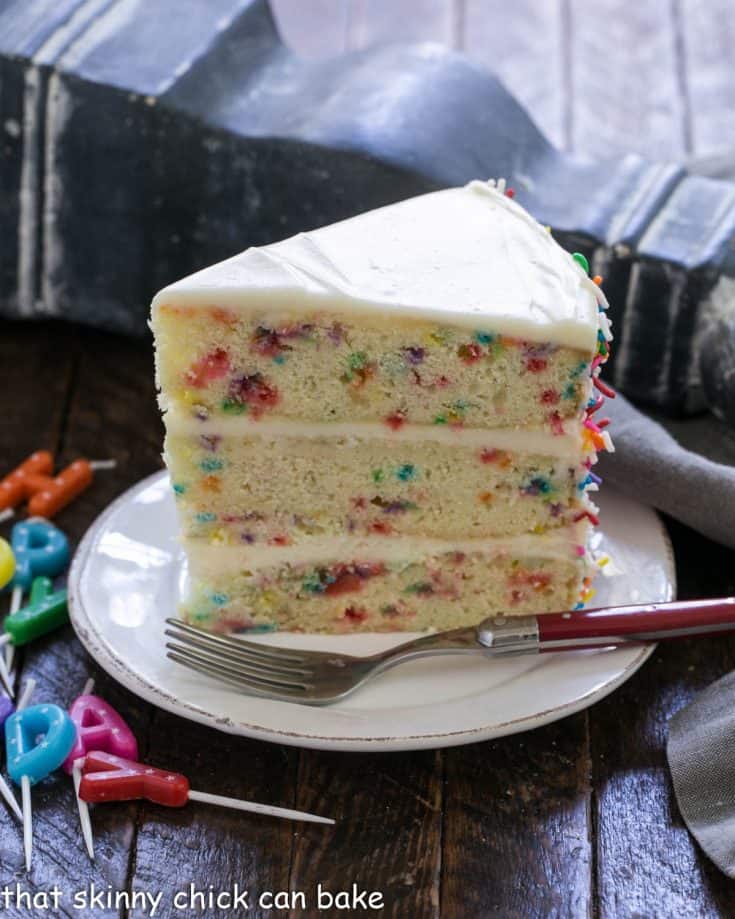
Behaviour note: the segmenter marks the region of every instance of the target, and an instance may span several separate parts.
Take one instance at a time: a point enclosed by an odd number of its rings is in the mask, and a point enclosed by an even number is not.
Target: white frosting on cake
[[[396,320],[425,319],[490,330],[504,335],[593,351],[597,345],[599,289],[575,260],[521,207],[490,183],[475,181],[465,186],[419,196],[268,246],[251,249],[172,284],[155,297],[152,308],[173,301],[178,306],[218,306],[238,310],[321,310],[350,313],[350,318],[377,313],[384,319],[388,310]]]
[[[174,436],[220,435],[227,437],[248,437],[337,438],[376,439],[398,442],[427,441],[459,446],[498,449],[524,454],[536,454],[578,460],[583,451],[583,423],[578,419],[568,419],[565,425],[565,434],[555,434],[543,428],[456,428],[434,425],[405,425],[396,430],[381,422],[305,422],[262,418],[254,421],[246,416],[219,416],[203,421],[177,406],[168,410],[165,416],[167,433]]]

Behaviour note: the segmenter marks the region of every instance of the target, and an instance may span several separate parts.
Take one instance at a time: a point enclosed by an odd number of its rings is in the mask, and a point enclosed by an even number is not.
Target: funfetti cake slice
[[[293,630],[316,632],[446,629],[476,622],[494,612],[516,615],[575,607],[589,587],[588,529],[597,519],[587,492],[597,487],[591,468],[598,449],[611,446],[607,433],[590,419],[602,401],[594,385],[610,339],[603,296],[581,265],[495,183],[473,182],[464,187],[427,194],[262,248],[254,248],[163,289],[152,302],[158,381],[167,434],[165,448],[193,585],[184,613],[193,623],[215,630]]]

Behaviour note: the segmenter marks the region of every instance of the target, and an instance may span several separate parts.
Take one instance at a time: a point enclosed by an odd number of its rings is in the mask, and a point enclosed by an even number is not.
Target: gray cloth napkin
[[[724,545],[735,548],[735,432],[711,415],[680,421],[663,420],[659,423],[640,412],[619,394],[616,399],[607,401],[602,412],[611,418],[610,432],[617,450],[612,454],[601,454],[596,472],[619,490],[642,503],[651,505]]]
[[[704,851],[725,874],[735,879],[735,717],[735,672],[727,675],[697,695],[693,701],[670,719],[667,753],[678,805],[687,826]]]
[[[612,420],[610,428],[617,452],[601,455],[598,470],[605,479],[627,495],[663,511],[718,542],[735,548],[735,432],[712,416],[677,421],[663,420],[659,423],[643,414],[621,396],[605,403],[605,412]],[[678,805],[689,830],[715,864],[727,875],[735,878],[735,698],[735,671],[713,684],[670,719],[667,754]]]

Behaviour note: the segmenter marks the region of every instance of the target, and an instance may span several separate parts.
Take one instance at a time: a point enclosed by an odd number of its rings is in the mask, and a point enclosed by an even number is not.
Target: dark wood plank
[[[442,916],[494,916],[542,919],[589,916],[592,904],[589,757],[586,712],[538,730],[486,743],[445,751],[446,781],[441,900]]]
[[[309,0],[308,4],[300,0],[271,0],[271,7],[283,42],[304,58],[323,58],[337,55],[345,50],[348,21],[348,0]]]
[[[708,0],[707,4],[693,0],[677,0],[679,33],[683,56],[683,79],[689,103],[691,122],[691,136],[693,153],[698,156],[707,156],[732,150],[735,145],[735,82],[733,78],[733,49],[735,45],[735,14],[730,0]]]
[[[652,159],[680,159],[685,151],[685,120],[677,68],[676,41],[671,3],[667,0],[642,0],[633,4],[612,0],[570,0],[571,145],[573,150],[597,157],[615,156],[629,152],[638,152]]]
[[[373,914],[388,917],[425,919],[439,915],[439,877],[441,848],[442,755],[440,751],[387,754],[335,753],[303,751],[299,776],[298,807],[332,816],[338,825],[326,831],[321,827],[304,825],[294,840],[291,889],[305,891],[313,897],[319,883],[332,892],[350,889],[353,881],[363,890],[382,893],[385,907]],[[305,914],[294,909],[294,919]]]
[[[365,47],[369,45],[396,41],[407,42],[430,41],[452,46],[455,38],[454,3],[450,0],[412,0],[409,6],[390,0],[350,0],[347,37],[347,47],[352,48]]]
[[[64,421],[66,404],[76,363],[77,342],[75,330],[63,323],[13,323],[3,320],[0,342],[0,366],[2,370],[2,427],[0,435],[0,458],[3,475],[36,449],[56,450]]]
[[[650,660],[627,684],[590,710],[597,848],[599,915],[604,919],[623,916],[726,916],[735,913],[735,886],[702,855],[683,823],[677,809],[664,752],[668,719],[698,691],[731,670],[735,651],[735,638],[720,637],[660,645]],[[677,524],[670,525],[678,558],[681,598],[735,593],[732,553]]]
[[[568,102],[565,54],[565,20],[563,0],[550,0],[542,4],[533,0],[514,0],[513,4],[501,0],[466,0],[462,46],[471,57],[494,72],[525,107],[538,125],[555,145],[561,148],[568,147],[567,126],[567,110]]]

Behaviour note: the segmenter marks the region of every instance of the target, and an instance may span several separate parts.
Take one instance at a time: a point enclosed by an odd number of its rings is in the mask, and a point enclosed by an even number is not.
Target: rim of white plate
[[[161,688],[131,669],[101,636],[82,599],[81,576],[98,533],[121,506],[167,473],[161,470],[148,476],[126,490],[102,511],[87,530],[74,555],[68,575],[68,595],[70,619],[78,638],[100,667],[137,696],[169,712],[224,732],[302,748],[342,750],[346,752],[385,751],[402,751],[463,745],[517,733],[551,723],[573,714],[604,698],[629,679],[654,652],[656,645],[643,646],[617,676],[570,701],[535,713],[504,721],[453,731],[422,732],[418,734],[354,736],[338,737],[331,734],[305,734],[221,716],[183,700]],[[675,598],[677,588],[674,555],[668,534],[658,514],[653,511],[665,555],[666,572]]]

